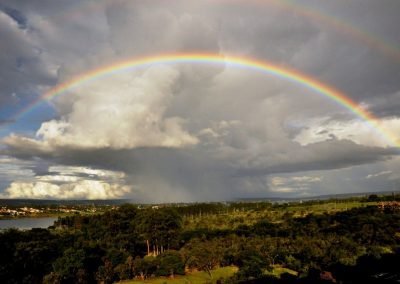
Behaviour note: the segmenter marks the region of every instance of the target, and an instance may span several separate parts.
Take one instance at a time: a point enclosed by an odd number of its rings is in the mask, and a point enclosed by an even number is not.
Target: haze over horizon
[[[284,0],[157,1],[101,0],[38,1],[0,0],[0,198],[73,199],[109,199],[126,198],[144,202],[174,202],[224,200],[257,197],[308,197],[320,195],[365,192],[396,191],[400,189],[400,17],[400,2],[396,0],[352,0],[348,1]],[[107,74],[68,88],[48,101],[44,100],[32,107],[45,94],[57,86],[97,69],[134,59],[184,53],[198,53],[247,58],[296,71],[341,92],[378,119],[380,128],[387,130],[387,135],[347,108],[293,80],[229,64],[197,64],[193,62],[174,64],[152,64]]]

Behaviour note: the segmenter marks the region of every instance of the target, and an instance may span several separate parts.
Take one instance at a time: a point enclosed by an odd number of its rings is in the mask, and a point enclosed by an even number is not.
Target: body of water
[[[15,228],[19,229],[26,230],[34,228],[47,228],[52,225],[56,219],[57,221],[57,217],[43,217],[41,218],[23,218],[4,220],[0,220],[0,230],[8,229],[11,228]]]

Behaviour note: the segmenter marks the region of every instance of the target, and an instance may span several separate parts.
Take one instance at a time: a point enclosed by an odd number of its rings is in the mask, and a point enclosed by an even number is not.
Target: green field
[[[200,228],[215,229],[231,229],[243,224],[248,225],[252,225],[261,220],[267,220],[270,222],[279,223],[289,216],[297,218],[300,217],[304,217],[310,214],[333,214],[342,211],[346,211],[355,208],[370,206],[376,206],[378,202],[362,202],[359,200],[340,200],[336,202],[334,201],[306,202],[302,203],[291,203],[287,206],[282,205],[276,206],[272,206],[269,208],[260,210],[254,209],[246,209],[233,211],[208,214],[183,216],[184,226],[187,229],[196,229]]]
[[[148,283],[163,284],[167,283],[180,284],[187,284],[191,283],[195,284],[206,283],[216,283],[217,280],[222,278],[226,279],[234,275],[238,271],[238,267],[230,266],[228,267],[224,267],[218,268],[212,271],[212,279],[205,271],[199,271],[193,272],[183,276],[177,276],[173,279],[166,277],[162,277],[152,278],[144,281],[138,280],[134,280],[122,281],[118,283],[125,284],[141,284]],[[279,278],[280,275],[284,273],[288,273],[293,275],[297,275],[297,272],[279,265],[276,265],[273,270],[265,273],[267,275],[272,275]]]
[[[266,275],[272,275],[278,278],[282,275],[281,274],[287,273],[292,275],[297,276],[298,274],[299,273],[295,271],[288,268],[283,267],[280,265],[275,265],[272,271],[269,272],[265,272]]]
[[[138,284],[149,283],[162,284],[166,283],[181,284],[192,284],[215,283],[218,279],[222,278],[226,279],[234,275],[234,274],[238,269],[232,265],[228,267],[224,267],[218,268],[212,271],[212,278],[205,272],[201,271],[193,272],[183,276],[176,276],[172,279],[168,277],[164,277],[152,278],[144,281],[138,280],[122,281],[118,283],[129,284]]]
[[[7,230],[0,233],[0,259],[5,266],[0,275],[1,283],[68,283],[209,283],[213,284],[244,281],[255,279],[269,283],[314,283],[320,281],[321,273],[335,276],[338,283],[369,283],[368,280],[383,272],[397,273],[400,260],[400,207],[394,202],[388,202],[386,207],[378,206],[380,201],[400,201],[400,196],[371,196],[365,197],[341,199],[301,201],[286,203],[251,202],[174,204],[157,207],[141,207],[131,204],[125,204],[106,211],[91,215],[75,214],[59,219],[57,228],[22,231],[18,230]],[[169,277],[173,270],[174,278]]]

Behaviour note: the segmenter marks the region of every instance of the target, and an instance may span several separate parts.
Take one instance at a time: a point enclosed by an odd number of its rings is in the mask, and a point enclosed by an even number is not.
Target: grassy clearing
[[[333,201],[325,201],[318,204],[297,203],[292,203],[286,207],[272,207],[268,209],[259,211],[250,209],[251,210],[240,210],[228,213],[210,214],[204,214],[200,216],[185,216],[183,219],[185,228],[192,230],[193,229],[203,228],[214,229],[231,229],[243,224],[248,225],[252,225],[261,220],[267,220],[271,222],[279,223],[285,218],[285,214],[289,214],[293,217],[303,217],[309,214],[322,214],[326,213],[330,214],[348,210],[355,208],[373,205],[377,205],[377,202],[362,202],[355,200],[348,201],[338,200],[337,202]]]
[[[289,212],[293,213],[295,217],[302,217],[308,214],[322,214],[326,213],[330,214],[335,213],[342,211],[346,211],[355,208],[369,206],[373,205],[377,205],[377,202],[368,202],[350,201],[345,202],[327,202],[327,203],[298,206],[291,206],[286,209],[288,213]]]
[[[236,273],[238,269],[237,267],[230,266],[228,267],[223,267],[216,269],[212,271],[212,278],[205,272],[201,271],[190,273],[186,275],[182,276],[176,276],[173,280],[168,277],[162,277],[152,278],[144,281],[138,280],[121,281],[120,284],[145,284],[149,283],[162,284],[194,284],[215,283],[218,279],[222,278],[226,279],[232,276]],[[297,272],[279,265],[276,265],[271,272],[266,272],[266,275],[272,275],[278,278],[284,273],[288,273],[293,275],[297,275]]]
[[[281,274],[288,273],[292,275],[297,276],[298,274],[299,273],[295,271],[288,268],[283,267],[279,265],[275,265],[272,271],[271,272],[267,272],[264,274],[268,275],[272,275],[278,278],[279,278]]]
[[[165,283],[170,284],[197,284],[212,283],[216,283],[217,280],[221,278],[228,278],[232,276],[238,270],[237,267],[230,266],[228,267],[224,267],[218,268],[212,271],[212,280],[206,272],[201,271],[197,272],[189,273],[183,276],[175,276],[174,280],[167,277],[161,277],[153,278],[143,281],[137,280],[121,281],[120,284],[142,284],[146,283],[165,284]]]

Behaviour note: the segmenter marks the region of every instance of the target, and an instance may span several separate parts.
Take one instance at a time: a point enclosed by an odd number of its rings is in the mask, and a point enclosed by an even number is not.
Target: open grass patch
[[[147,279],[143,281],[141,280],[134,280],[122,281],[119,283],[128,284],[141,284],[145,283],[166,284],[194,284],[215,283],[218,279],[222,278],[226,279],[232,276],[237,272],[238,268],[233,266],[229,266],[227,267],[223,267],[212,270],[212,279],[205,271],[200,271],[189,273],[185,275],[180,276],[176,276],[172,279],[168,277],[159,277]]]
[[[272,271],[269,271],[264,274],[269,275],[271,275],[277,277],[275,278],[280,278],[281,275],[285,273],[287,273],[296,276],[298,275],[298,272],[295,271],[288,268],[283,267],[280,265],[275,265]]]

